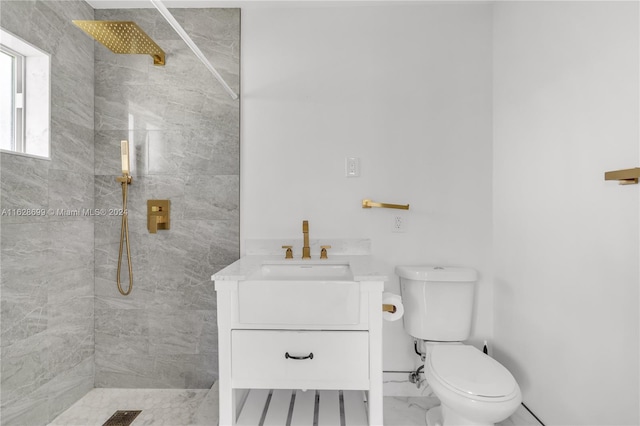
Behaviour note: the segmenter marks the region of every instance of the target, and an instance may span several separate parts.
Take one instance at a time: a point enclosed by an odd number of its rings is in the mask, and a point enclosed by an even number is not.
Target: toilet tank
[[[419,339],[434,341],[465,341],[469,336],[471,331],[475,283],[477,279],[477,273],[474,269],[457,267],[419,266],[397,266],[394,271],[399,276],[404,313],[403,320],[405,330],[412,336]]]

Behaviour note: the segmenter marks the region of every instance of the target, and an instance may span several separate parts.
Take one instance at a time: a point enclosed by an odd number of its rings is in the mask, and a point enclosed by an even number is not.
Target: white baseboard
[[[432,392],[430,388],[427,384],[423,373],[420,374],[421,379],[421,383],[419,387],[416,384],[409,381],[409,372],[383,372],[383,395],[386,396],[411,397],[430,396]]]

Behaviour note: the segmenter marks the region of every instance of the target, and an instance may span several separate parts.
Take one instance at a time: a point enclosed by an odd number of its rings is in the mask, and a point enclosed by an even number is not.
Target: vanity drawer
[[[232,349],[231,374],[232,386],[238,388],[335,389],[369,389],[369,347],[368,331],[292,331],[270,330],[232,330]]]

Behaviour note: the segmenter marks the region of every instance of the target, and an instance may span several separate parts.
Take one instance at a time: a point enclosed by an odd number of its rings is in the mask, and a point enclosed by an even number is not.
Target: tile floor
[[[97,388],[92,390],[54,420],[49,426],[100,426],[117,410],[143,410],[133,422],[132,426],[152,425],[157,426],[209,426],[217,424],[217,412],[218,394],[216,385],[211,389],[182,390],[176,389],[113,389]],[[385,396],[384,401],[384,426],[425,426],[425,410],[439,404],[436,397],[397,397]],[[538,422],[521,406],[515,414],[498,425],[502,426],[539,426]]]
[[[49,426],[101,426],[118,410],[143,410],[131,424],[136,426],[149,425],[176,426],[215,425],[217,421],[217,390],[199,389],[129,389],[95,388],[51,422]]]

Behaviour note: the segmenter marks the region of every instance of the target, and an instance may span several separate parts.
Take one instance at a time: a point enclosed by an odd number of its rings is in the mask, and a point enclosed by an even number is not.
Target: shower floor
[[[94,388],[68,409],[57,417],[50,425],[63,426],[102,426],[117,410],[143,410],[131,424],[132,426],[151,425],[179,426],[212,425],[217,421],[217,408],[218,402],[217,389],[128,389]]]
[[[130,425],[135,426],[149,425],[160,426],[206,426],[217,425],[218,411],[218,398],[217,385],[210,389],[129,389],[97,388],[92,390],[54,420],[49,426],[100,426],[118,410],[143,410]],[[425,410],[440,404],[436,397],[397,397],[385,396],[384,401],[384,426],[425,426]],[[496,425],[500,426],[539,426],[540,424],[521,406],[511,417]]]

